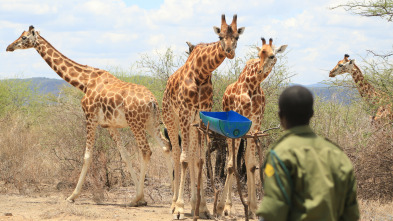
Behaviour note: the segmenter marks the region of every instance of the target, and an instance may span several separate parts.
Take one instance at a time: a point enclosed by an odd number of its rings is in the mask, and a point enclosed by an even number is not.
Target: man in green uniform
[[[309,90],[300,86],[292,86],[283,91],[279,99],[279,115],[282,127],[286,130],[283,135],[268,151],[263,169],[264,177],[264,197],[256,214],[263,220],[271,221],[290,220],[359,220],[359,213],[356,195],[356,183],[352,164],[344,152],[334,144],[315,134],[309,126],[310,119],[313,114],[313,97]]]

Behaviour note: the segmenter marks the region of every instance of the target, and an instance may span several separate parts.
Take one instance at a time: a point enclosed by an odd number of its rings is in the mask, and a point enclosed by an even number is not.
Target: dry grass
[[[52,105],[43,107],[39,114],[33,115],[22,112],[11,113],[0,119],[0,193],[18,193],[24,195],[44,194],[51,195],[43,189],[50,188],[54,191],[59,191],[67,195],[71,193],[76,184],[83,162],[83,156],[86,138],[85,121],[78,98],[71,96]],[[371,124],[367,113],[363,108],[362,103],[357,103],[350,105],[344,105],[332,102],[328,103],[317,100],[312,125],[316,132],[328,138],[343,148],[353,162],[358,182],[358,194],[363,220],[392,220],[393,178],[393,130],[392,126],[379,127]],[[82,194],[89,194],[94,201],[98,203],[110,199],[112,191],[124,191],[122,203],[129,202],[135,191],[133,184],[118,151],[106,130],[98,128],[93,163],[86,180]],[[147,176],[145,182],[145,198],[149,203],[169,205],[171,201],[170,182],[165,162],[161,148],[152,143],[151,147],[153,152]],[[133,161],[133,165],[138,172],[140,156],[131,133],[129,129],[123,129],[120,134],[127,143],[126,148],[130,151]],[[78,216],[85,212],[78,206],[66,206],[64,211],[52,211],[40,218],[49,219],[63,213]],[[273,119],[275,115],[273,103],[268,110],[264,124],[268,127],[276,126],[277,119]],[[278,130],[269,137],[261,140],[265,148],[271,144],[279,135]],[[212,190],[208,188],[205,193],[209,196],[209,203],[213,200]],[[261,195],[261,185],[257,174],[258,196],[259,200]],[[83,214],[83,217],[96,218],[95,214]],[[186,204],[189,199],[189,186],[186,190]],[[213,153],[212,158],[213,162],[217,153]],[[223,185],[216,182],[221,190]],[[205,180],[205,186],[211,182]]]
[[[365,200],[360,200],[358,201],[361,213],[361,220],[373,220],[377,221],[382,220],[386,221],[389,220],[393,220],[393,203],[383,203],[377,200],[371,200],[373,201]]]

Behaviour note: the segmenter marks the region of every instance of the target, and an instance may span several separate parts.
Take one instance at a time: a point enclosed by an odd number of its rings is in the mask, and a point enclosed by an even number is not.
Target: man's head
[[[296,126],[307,125],[309,124],[310,120],[313,115],[313,97],[310,91],[304,87],[300,86],[293,86],[284,90],[280,96],[279,101],[279,115],[282,125],[285,129],[289,129]]]

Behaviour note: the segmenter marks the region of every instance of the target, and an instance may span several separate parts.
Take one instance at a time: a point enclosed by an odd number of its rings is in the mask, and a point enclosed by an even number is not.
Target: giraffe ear
[[[215,33],[218,35],[219,35],[221,30],[219,30],[221,29],[215,26],[213,28]]]
[[[350,60],[350,64],[355,64],[355,59],[351,59],[353,60]]]
[[[262,50],[261,48],[257,46],[256,49],[257,47],[258,52]]]
[[[242,27],[238,29],[238,34],[240,35],[244,33],[245,27]]]
[[[35,32],[34,27],[32,24],[29,28],[29,32],[33,34],[33,36],[35,36]]]
[[[282,45],[276,49],[275,50],[275,54],[282,53],[284,52],[288,45]]]

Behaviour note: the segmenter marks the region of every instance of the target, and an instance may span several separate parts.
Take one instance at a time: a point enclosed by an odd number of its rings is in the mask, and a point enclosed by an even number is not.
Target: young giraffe
[[[208,44],[197,44],[187,59],[186,63],[173,74],[168,80],[163,99],[163,120],[168,132],[172,145],[175,172],[174,191],[171,208],[175,219],[184,219],[184,202],[183,195],[186,173],[188,165],[190,165],[191,191],[191,198],[192,214],[195,210],[196,198],[196,185],[195,172],[197,160],[197,129],[191,125],[199,122],[199,111],[210,111],[212,107],[212,94],[213,90],[211,80],[212,72],[223,62],[226,57],[230,59],[234,58],[238,37],[243,33],[245,28],[237,28],[237,16],[234,15],[231,25],[228,25],[225,20],[225,15],[222,15],[221,24],[221,29],[214,26],[214,31],[219,37],[220,41]],[[199,211],[201,216],[210,216],[206,206],[206,202],[202,193],[202,197]],[[178,137],[179,127],[180,127],[182,139],[182,152],[178,144]],[[181,171],[180,180],[179,182],[180,161],[181,163]]]
[[[80,90],[85,94],[81,102],[86,117],[87,137],[83,167],[76,187],[72,195],[67,198],[67,201],[72,202],[79,196],[89,167],[92,161],[92,153],[95,141],[95,132],[98,125],[108,129],[120,152],[122,158],[125,162],[131,174],[134,183],[137,187],[137,193],[130,205],[133,206],[146,205],[143,191],[144,181],[148,163],[152,154],[146,136],[146,131],[155,138],[159,145],[163,147],[169,160],[170,160],[169,149],[169,142],[162,137],[159,128],[159,106],[153,94],[144,86],[124,82],[118,79],[106,71],[79,64],[71,60],[62,54],[57,50],[36,31],[33,26],[30,26],[28,31],[24,31],[20,37],[7,47],[6,51],[12,52],[17,49],[22,49],[35,48],[46,62],[59,76],[72,85]],[[142,158],[139,181],[132,167],[130,155],[125,148],[118,130],[118,128],[123,128],[129,126],[135,137],[138,146],[142,154]]]
[[[359,67],[355,63],[355,59],[350,60],[348,54],[344,54],[344,59],[339,61],[337,65],[329,72],[329,77],[334,77],[338,75],[346,73],[350,73],[354,81],[361,96],[372,106],[378,106],[375,114],[373,117],[373,122],[379,122],[385,119],[392,121],[393,119],[393,113],[392,104],[387,104],[385,100],[386,94],[382,93],[378,91],[370,84],[366,81]]]
[[[260,85],[263,80],[266,79],[277,61],[276,54],[284,52],[287,46],[286,44],[276,48],[272,45],[273,41],[270,37],[268,45],[263,37],[262,40],[262,48],[258,48],[258,52],[259,59],[252,59],[247,62],[245,67],[239,77],[237,81],[229,85],[225,90],[222,103],[224,111],[233,110],[242,115],[248,118],[252,121],[252,125],[249,131],[259,131],[264,112],[265,102],[265,97]],[[256,151],[256,145],[252,139],[248,139],[245,156],[245,160],[247,171],[248,204],[249,208],[249,215],[253,217],[257,208],[255,178],[255,171],[258,164],[255,157]],[[217,208],[218,215],[224,212],[224,215],[230,215],[232,206],[232,194],[231,190],[233,178],[233,168],[234,160],[232,157],[232,139],[227,139],[228,151],[227,176],[223,192]],[[237,154],[240,143],[240,139],[235,139],[235,154]]]

